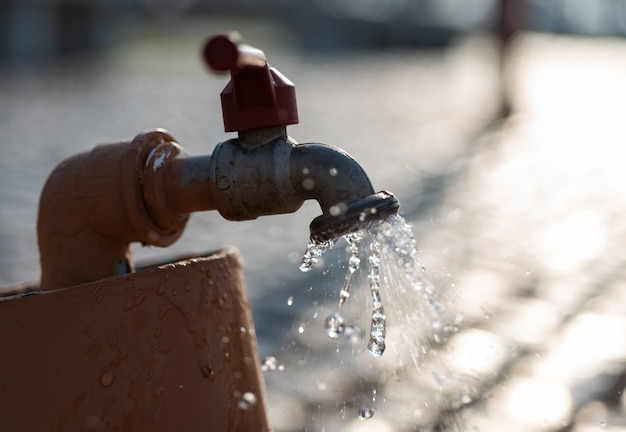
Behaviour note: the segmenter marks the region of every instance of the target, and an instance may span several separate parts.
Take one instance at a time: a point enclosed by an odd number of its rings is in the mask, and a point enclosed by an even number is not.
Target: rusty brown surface
[[[211,257],[193,259],[69,288],[0,301],[0,346],[4,347],[0,361],[0,415],[3,431],[55,431],[262,431],[269,430],[262,379],[259,367],[254,328],[251,318],[238,253],[227,249]]]
[[[49,177],[41,195],[37,227],[42,271],[41,288],[46,291],[93,281],[119,273],[119,268],[126,266],[133,268],[128,244],[135,241],[157,246],[168,246],[180,237],[189,216],[168,211],[163,190],[157,186],[163,182],[158,180],[165,171],[163,165],[180,151],[173,138],[163,130],[156,130],[139,135],[132,141],[97,146],[91,151],[70,158],[60,164]]]

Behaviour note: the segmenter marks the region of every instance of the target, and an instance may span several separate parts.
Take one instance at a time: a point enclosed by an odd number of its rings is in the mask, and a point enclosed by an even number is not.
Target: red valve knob
[[[237,34],[215,36],[208,41],[204,48],[204,58],[209,67],[217,72],[231,71],[231,80],[221,93],[221,98],[224,124],[226,132],[281,126],[298,123],[298,117],[295,93],[295,86],[277,70],[268,65],[264,53],[259,49],[240,43]]]

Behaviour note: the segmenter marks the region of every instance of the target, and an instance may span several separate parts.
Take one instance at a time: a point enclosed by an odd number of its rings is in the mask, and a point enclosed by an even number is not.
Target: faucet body
[[[261,215],[266,215],[295,212],[307,198],[317,200],[324,213],[330,213],[332,208],[339,203],[351,201],[366,194],[375,193],[365,173],[355,160],[338,148],[319,143],[298,144],[284,133],[267,143],[253,148],[247,148],[241,139],[233,139],[220,143],[215,150],[211,159],[211,179],[213,202],[218,203],[217,208],[221,215],[228,220],[244,220],[253,219]]]
[[[219,143],[211,155],[188,157],[173,137],[161,129],[141,134],[130,142],[103,145],[62,162],[49,177],[40,199],[38,231],[42,271],[41,288],[47,290],[88,282],[115,274],[134,271],[129,249],[130,242],[166,247],[180,237],[191,212],[217,209],[225,219],[237,221],[254,219],[260,216],[295,212],[307,199],[315,199],[320,205],[323,214],[311,223],[311,240],[321,242],[364,228],[369,221],[379,219],[398,210],[398,200],[388,192],[375,193],[365,172],[351,156],[339,148],[319,143],[299,144],[287,135],[286,125],[298,122],[294,85],[268,64],[262,51],[239,43],[231,37],[219,36],[207,42],[205,53],[207,63],[217,71],[231,70],[232,79],[222,93],[225,130],[238,130],[238,137]]]
[[[75,156],[61,163],[49,177],[40,200],[38,232],[42,272],[41,287],[49,290],[88,282],[109,276],[134,271],[129,246],[133,241],[156,246],[168,246],[181,236],[191,211],[217,210],[226,219],[236,221],[256,219],[260,216],[296,212],[307,199],[317,200],[322,210],[322,217],[341,218],[351,202],[375,193],[367,176],[354,159],[338,148],[319,143],[297,144],[284,130],[264,144],[250,147],[249,143],[257,138],[256,134],[247,134],[246,139],[236,138],[219,143],[211,155],[188,157],[172,136],[162,130],[140,134],[133,141],[98,146],[92,151]],[[267,137],[267,131],[261,130],[257,133]]]

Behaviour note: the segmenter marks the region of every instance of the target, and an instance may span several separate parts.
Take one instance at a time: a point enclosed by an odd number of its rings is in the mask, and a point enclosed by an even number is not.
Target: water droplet
[[[108,371],[103,372],[100,377],[100,383],[103,387],[107,387],[111,386],[114,381],[115,377],[115,376],[112,371],[106,370]]]
[[[358,412],[358,416],[360,420],[367,420],[373,417],[375,413],[375,409],[370,407],[365,406],[361,406],[363,407],[360,407]]]
[[[292,306],[293,304],[293,300],[294,300],[293,296],[289,296],[287,300],[287,304],[288,306]]]
[[[337,204],[330,207],[329,211],[330,215],[335,216],[339,216],[347,212],[348,208],[347,204],[343,202],[341,202]]]
[[[313,190],[315,187],[315,181],[313,178],[307,177],[309,178],[305,178],[302,182],[302,187],[306,190]]]
[[[343,288],[342,288],[339,294],[339,306],[342,306],[348,298],[349,298],[350,294],[349,290],[345,287]]]
[[[339,171],[335,168],[330,168],[329,172],[330,176],[335,177],[333,176],[337,176],[338,172]]]
[[[278,366],[278,363],[276,357],[272,356],[268,356],[263,359],[261,366],[262,371],[273,371],[277,370]]]
[[[368,343],[367,347],[369,352],[376,357],[381,357],[384,352],[386,345],[384,337],[379,335],[371,336]]]
[[[298,332],[299,334],[303,334],[305,329],[304,326],[304,324],[300,324],[298,327]]]
[[[337,313],[333,313],[327,317],[325,321],[324,326],[328,335],[332,339],[338,339],[343,335],[345,330],[343,317]]]
[[[246,410],[257,403],[257,399],[255,394],[251,392],[245,392],[241,397],[238,403],[238,407],[243,410]]]

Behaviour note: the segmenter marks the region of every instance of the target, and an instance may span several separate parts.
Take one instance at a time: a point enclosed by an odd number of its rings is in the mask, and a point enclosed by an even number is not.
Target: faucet
[[[299,144],[287,134],[287,125],[298,123],[295,87],[284,75],[269,65],[263,52],[241,42],[239,34],[233,33],[210,38],[203,49],[204,59],[212,70],[219,73],[230,72],[232,78],[221,93],[221,100],[225,132],[237,132],[237,137],[218,144],[211,155],[189,157],[168,132],[160,130],[139,134],[132,141],[103,145],[62,162],[49,177],[40,200],[38,223],[38,237],[42,270],[41,289],[47,290],[83,283],[134,270],[128,246],[135,241],[157,246],[167,246],[181,236],[191,211],[217,210],[225,219],[236,221],[255,219],[260,216],[296,212],[307,199],[317,200],[323,213],[310,223],[310,237],[313,242],[320,243],[366,227],[371,223],[399,211],[399,201],[388,191],[375,192],[364,170],[351,156],[337,147],[318,143]]]

